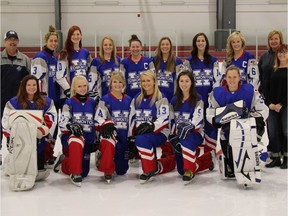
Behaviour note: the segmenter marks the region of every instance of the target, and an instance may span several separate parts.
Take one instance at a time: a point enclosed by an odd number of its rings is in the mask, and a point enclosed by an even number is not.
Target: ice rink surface
[[[95,169],[94,163],[94,152],[91,156],[91,169],[88,177],[83,180],[81,187],[76,187],[70,183],[68,176],[51,172],[49,177],[45,181],[37,182],[32,190],[21,192],[14,192],[9,190],[9,178],[1,172],[1,216],[18,216],[22,215],[33,216],[95,216],[99,215],[116,216],[195,216],[199,215],[210,216],[287,216],[287,170],[281,170],[279,167],[270,169],[264,168],[262,174],[262,183],[246,190],[234,180],[222,180],[220,175],[218,165],[214,171],[206,171],[198,174],[193,181],[188,185],[184,186],[181,176],[179,176],[176,170],[170,173],[155,176],[153,181],[140,185],[139,180],[139,176],[142,172],[140,163],[131,164],[126,176],[114,176],[113,180],[108,184],[104,181],[103,174]],[[3,150],[4,158],[6,153],[5,144]],[[57,144],[55,151],[59,151],[59,145]]]

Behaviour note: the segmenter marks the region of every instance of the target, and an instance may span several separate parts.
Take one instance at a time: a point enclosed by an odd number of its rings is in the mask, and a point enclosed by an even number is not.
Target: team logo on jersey
[[[183,113],[179,112],[175,112],[174,114],[175,116],[175,120],[176,124],[178,122],[188,121],[190,117],[190,113],[186,112],[181,112]]]
[[[210,86],[210,82],[212,78],[212,73],[211,69],[205,69],[203,70],[193,70],[193,73],[195,81],[195,85],[198,86]]]
[[[114,110],[116,111],[112,111],[112,119],[114,122],[116,128],[119,129],[127,129],[128,125],[128,119],[129,121],[128,115],[129,117],[129,113],[128,111],[118,110]]]
[[[109,84],[111,75],[111,71],[113,70],[110,69],[105,70],[103,71],[102,82],[107,84],[106,85],[108,88]]]
[[[158,83],[159,87],[164,87],[169,88],[171,83],[173,83],[173,77],[171,72],[169,71],[165,71],[167,70],[163,71],[159,70],[158,77],[157,75]]]
[[[136,110],[135,114],[136,113],[135,121],[136,119],[136,126],[140,126],[139,125],[144,122],[151,121],[152,119],[152,110],[144,110],[140,109],[142,110]]]
[[[90,113],[75,112],[74,114],[73,112],[73,120],[78,123],[82,125],[84,131],[87,132],[92,132],[92,130],[94,127],[93,115]]]
[[[140,73],[134,72],[129,72],[128,75],[128,84],[130,87],[130,89],[140,89]]]
[[[52,77],[53,78],[53,82],[55,82],[56,78],[56,67],[57,69],[56,65],[49,65],[49,77]]]
[[[72,63],[70,67],[70,72],[74,71],[76,77],[78,75],[82,75],[86,76],[87,64],[87,60],[83,59],[74,59],[76,60],[72,60]]]

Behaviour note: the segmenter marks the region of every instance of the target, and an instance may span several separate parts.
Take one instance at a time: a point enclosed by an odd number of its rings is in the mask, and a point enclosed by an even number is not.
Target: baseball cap
[[[4,40],[6,40],[12,37],[16,37],[15,38],[19,39],[18,35],[14,30],[10,30],[6,32],[4,36]]]

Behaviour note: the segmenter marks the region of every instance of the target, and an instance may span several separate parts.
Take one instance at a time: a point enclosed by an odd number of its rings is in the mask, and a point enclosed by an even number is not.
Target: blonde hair
[[[228,66],[231,63],[235,53],[234,52],[232,45],[232,40],[233,40],[237,37],[239,37],[242,42],[242,48],[244,51],[246,42],[244,36],[238,31],[231,33],[230,35],[227,39],[226,52],[226,62]]]
[[[155,73],[151,70],[147,70],[141,74],[141,91],[140,95],[136,98],[136,104],[137,106],[140,105],[141,102],[145,96],[147,96],[146,92],[143,89],[142,84],[142,80],[143,76],[148,76],[152,78],[153,78],[154,82],[154,90],[150,104],[151,107],[157,100],[158,100],[162,98],[162,95],[159,89],[158,84],[157,78]]]
[[[55,35],[57,38],[58,40],[58,33],[56,31],[55,27],[54,27],[51,25],[49,25],[49,32],[45,34],[45,38],[44,36],[45,42],[47,42],[49,40],[50,36]]]
[[[280,39],[280,44],[281,46],[284,42],[283,35],[281,31],[279,30],[271,30],[273,31],[269,32],[267,39],[267,45],[268,49],[272,49],[270,45],[269,40],[276,34],[278,34]]]
[[[124,77],[123,72],[115,71],[116,72],[112,72],[111,75],[109,83],[109,87],[111,88],[112,84],[112,80],[114,79],[122,83],[123,85],[124,90],[126,87],[126,82]]]
[[[87,77],[85,77],[82,75],[78,75],[74,77],[72,81],[71,88],[71,97],[75,96],[76,94],[76,85],[78,81],[85,81],[87,85],[87,91],[88,89],[88,82],[86,78]]]
[[[104,42],[105,39],[110,40],[113,46],[113,50],[111,54],[111,59],[112,57],[115,62],[117,66],[119,62],[118,61],[116,57],[116,47],[114,41],[111,37],[107,36],[106,36],[102,39],[100,47],[100,51],[99,55],[101,63],[105,64],[103,63],[105,63],[104,52],[103,46]]]

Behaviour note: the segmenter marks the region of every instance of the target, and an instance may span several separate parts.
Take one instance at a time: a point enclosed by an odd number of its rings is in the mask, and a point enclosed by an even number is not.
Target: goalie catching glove
[[[177,135],[179,138],[180,139],[186,139],[186,137],[187,137],[189,133],[194,131],[195,127],[191,122],[188,122],[184,121],[186,122],[181,122],[177,124]]]
[[[49,129],[46,125],[42,125],[42,126],[37,128],[37,139],[40,139],[48,135],[49,133]]]
[[[82,126],[78,123],[77,122],[73,122],[68,124],[67,123],[67,128],[71,133],[77,137],[83,136],[84,133],[83,130]]]
[[[155,126],[153,122],[143,122],[145,123],[141,123],[135,130],[135,135],[141,135],[143,134],[155,132],[154,131]]]
[[[101,129],[101,133],[103,138],[107,139],[117,136],[117,130],[112,121],[108,121],[106,124],[105,122]]]

